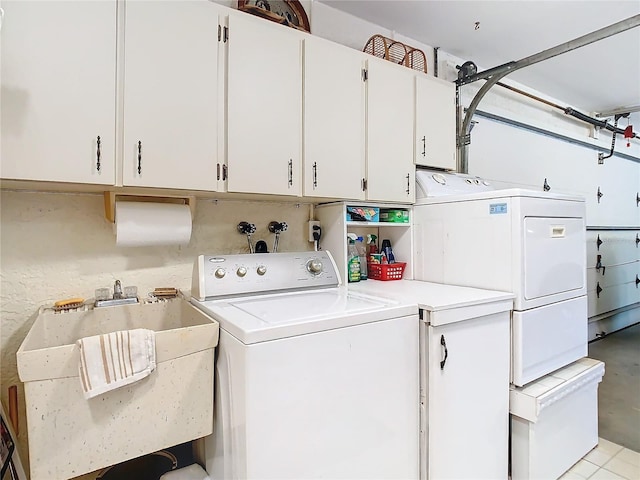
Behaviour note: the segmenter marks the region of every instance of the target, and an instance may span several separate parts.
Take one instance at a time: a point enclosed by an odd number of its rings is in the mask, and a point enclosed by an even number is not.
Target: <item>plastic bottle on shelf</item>
[[[368,276],[367,263],[367,249],[364,244],[364,239],[362,236],[358,236],[357,239],[356,248],[358,253],[360,265],[360,280],[367,280]]]
[[[367,237],[368,249],[368,253],[369,255],[378,253],[377,244],[376,246],[377,235],[373,234],[368,234]]]
[[[390,240],[386,239],[382,241],[382,251],[385,255],[388,263],[391,264],[395,263],[395,258],[392,249],[391,245]]]
[[[360,262],[359,255],[355,243],[358,237],[352,233],[348,233],[347,236],[348,245],[347,254],[347,276],[348,282],[356,282],[360,281]]]

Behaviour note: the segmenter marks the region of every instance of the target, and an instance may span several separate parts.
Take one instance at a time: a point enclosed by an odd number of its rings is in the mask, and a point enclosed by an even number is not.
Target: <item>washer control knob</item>
[[[216,269],[214,273],[215,277],[220,279],[224,277],[226,273],[225,269],[220,267]]]
[[[246,267],[241,267],[243,266],[239,267],[238,268],[236,272],[236,273],[238,277],[243,277],[247,274],[247,270]]]
[[[306,265],[307,270],[311,273],[315,275],[316,275],[320,274],[323,270],[323,265],[322,263],[319,259],[316,258],[309,260]]]
[[[267,271],[267,270],[266,266],[262,265],[259,265],[257,268],[257,274],[261,276],[265,275]]]

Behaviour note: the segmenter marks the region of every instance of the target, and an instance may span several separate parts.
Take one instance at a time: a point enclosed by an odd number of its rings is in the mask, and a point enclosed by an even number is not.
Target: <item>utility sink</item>
[[[17,353],[18,373],[25,386],[31,480],[67,479],[168,447],[208,435],[212,432],[214,353],[218,342],[219,324],[181,297],[153,303],[142,303],[59,313],[46,309],[41,310]],[[156,332],[156,370],[144,379],[88,400],[84,398],[78,373],[79,349],[74,342],[83,337],[138,328],[152,329]]]

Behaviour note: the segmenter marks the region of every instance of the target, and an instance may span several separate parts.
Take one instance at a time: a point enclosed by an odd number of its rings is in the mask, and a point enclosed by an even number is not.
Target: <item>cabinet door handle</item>
[[[547,178],[544,179],[543,190],[546,192],[551,190],[551,188],[547,181]]]
[[[597,250],[599,251],[600,246],[601,246],[603,242],[600,238],[598,233],[596,244],[597,246]]]
[[[600,294],[603,290],[598,281],[597,283],[596,290],[597,298],[600,298]]]
[[[600,200],[604,194],[601,191],[600,187],[598,187],[597,192],[597,200],[599,204],[600,202]]]
[[[636,240],[635,238],[636,247],[637,249],[640,242],[640,235],[638,234],[636,234]]]
[[[314,162],[313,165],[313,187],[316,188],[317,186],[317,162]]]
[[[141,152],[142,148],[142,144],[140,140],[138,143],[138,148],[137,163],[138,161],[137,170],[139,175],[141,175],[141,169],[142,171],[141,162],[142,156]]]
[[[101,168],[101,138],[98,134],[97,138],[96,147],[96,168],[97,172],[100,172]]]
[[[637,193],[636,196],[636,200],[637,208],[640,204],[640,193]]]
[[[447,360],[448,356],[448,350],[446,345],[446,341],[444,335],[441,335],[440,343],[443,348],[444,352],[444,356],[442,361],[440,362],[440,366],[441,370],[443,370]]]
[[[636,274],[635,283],[637,289],[638,287],[638,286],[640,283],[640,279],[638,275],[639,274]]]
[[[217,163],[216,174],[217,180],[220,180],[221,176],[221,170],[220,163]]]
[[[293,166],[292,159],[290,159],[288,163],[288,185],[291,186],[293,185]]]
[[[227,165],[223,165],[222,168],[222,180],[225,181],[227,180],[228,176],[228,169]]]
[[[409,195],[410,193],[410,174],[408,173],[406,177],[407,181],[407,183],[406,194]]]
[[[423,136],[422,139],[423,147],[422,156],[425,157],[426,155],[426,136]]]

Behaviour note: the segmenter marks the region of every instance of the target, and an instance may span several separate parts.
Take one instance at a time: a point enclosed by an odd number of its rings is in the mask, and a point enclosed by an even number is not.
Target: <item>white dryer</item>
[[[492,190],[488,182],[475,177],[421,170],[416,174],[419,196],[413,214],[415,255],[414,274],[416,279],[442,283],[513,292],[515,296],[512,323],[512,383],[521,386],[587,355],[586,239],[585,232],[585,201],[580,197],[518,189]],[[448,194],[447,185],[452,187]]]
[[[193,303],[220,322],[220,336],[216,366],[214,433],[204,440],[206,469],[213,479],[365,479],[378,478],[419,479],[419,322],[417,306],[348,291],[340,283],[334,261],[328,252],[200,256],[194,270]]]

